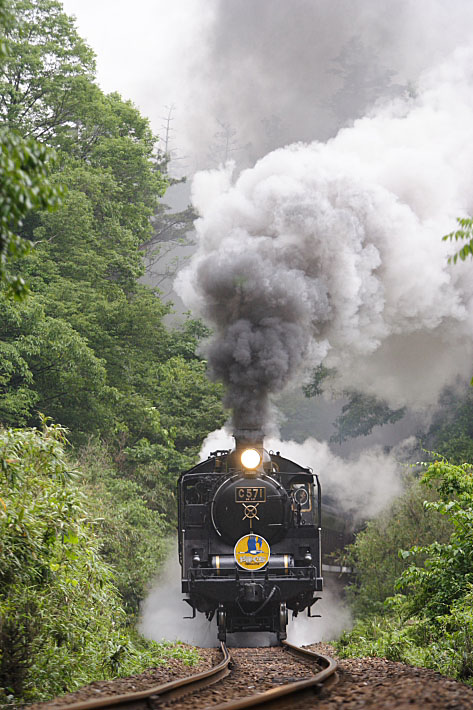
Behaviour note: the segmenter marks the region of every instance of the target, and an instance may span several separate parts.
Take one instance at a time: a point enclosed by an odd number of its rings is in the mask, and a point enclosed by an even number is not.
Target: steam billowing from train
[[[201,216],[196,224],[200,247],[187,269],[180,273],[177,286],[182,299],[209,322],[215,331],[207,352],[211,371],[227,385],[226,404],[233,409],[235,427],[267,427],[271,393],[279,393],[288,382],[319,363],[337,369],[337,387],[355,387],[386,399],[393,406],[424,407],[435,403],[444,384],[470,376],[473,348],[473,282],[470,263],[448,266],[447,257],[452,248],[440,238],[455,227],[455,217],[471,213],[473,206],[473,51],[461,48],[437,68],[422,74],[416,92],[383,104],[326,143],[296,144],[273,151],[232,181],[232,166],[196,174],[193,185],[193,202]]]
[[[179,74],[172,84],[186,90],[186,96],[176,97],[177,107],[192,106],[192,111],[176,111],[176,132],[181,148],[200,167],[215,167],[228,156],[236,159],[239,167],[248,167],[269,151],[296,141],[327,140],[348,122],[360,117],[379,99],[399,95],[405,86],[415,84],[420,73],[447,57],[457,47],[469,43],[473,21],[473,4],[467,0],[341,0],[332,3],[325,0],[244,0],[212,0],[199,7],[193,25],[194,45],[183,52],[181,40],[178,54],[169,67],[187,65],[187,82]],[[189,0],[186,15],[197,11]]]

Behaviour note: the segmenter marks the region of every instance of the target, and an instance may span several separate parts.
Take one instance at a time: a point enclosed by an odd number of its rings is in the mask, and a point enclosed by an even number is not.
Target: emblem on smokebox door
[[[249,519],[250,523],[250,530],[252,527],[252,520],[254,519],[259,520],[259,518],[257,514],[258,512],[257,504],[242,504],[244,505],[245,513],[242,519],[242,520]]]
[[[260,569],[268,563],[270,556],[270,547],[267,541],[260,536],[251,533],[240,538],[236,544],[234,550],[234,556],[237,563],[241,568],[250,571],[255,571]]]
[[[238,486],[235,490],[235,502],[243,504],[244,510],[244,514],[242,520],[249,519],[251,530],[253,519],[259,520],[258,511],[258,504],[266,502],[266,488],[263,486],[252,487],[248,486]]]

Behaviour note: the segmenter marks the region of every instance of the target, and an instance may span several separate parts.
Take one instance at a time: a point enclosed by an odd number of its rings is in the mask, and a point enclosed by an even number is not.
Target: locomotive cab
[[[210,620],[216,615],[219,639],[224,640],[227,632],[244,631],[275,631],[280,639],[285,638],[289,609],[296,615],[305,609],[309,613],[322,588],[321,525],[321,493],[318,478],[308,469],[263,448],[262,441],[248,437],[240,437],[232,451],[215,451],[204,461],[180,476],[178,484],[179,530],[179,556],[182,569],[182,591],[195,616],[197,611],[205,613]]]

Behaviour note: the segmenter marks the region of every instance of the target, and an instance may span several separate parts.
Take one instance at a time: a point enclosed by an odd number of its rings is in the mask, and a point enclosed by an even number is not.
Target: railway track
[[[321,667],[314,675],[279,686],[263,692],[235,699],[227,702],[212,706],[212,710],[242,710],[255,707],[270,707],[275,703],[279,708],[285,700],[290,708],[294,700],[305,693],[318,691],[322,685],[330,681],[335,681],[338,664],[334,659],[311,650],[296,646],[286,641],[282,641],[282,645],[294,655],[313,661],[314,665]]]
[[[155,686],[141,691],[78,702],[64,706],[64,710],[97,710],[102,707],[111,710],[151,710],[176,701],[190,694],[208,687],[221,681],[230,674],[231,654],[223,641],[220,646],[222,660],[210,669],[197,674]],[[276,703],[288,703],[304,693],[316,691],[326,682],[336,677],[337,664],[333,659],[310,650],[298,647],[283,640],[283,645],[290,654],[312,661],[316,667],[316,672],[312,675],[257,693],[218,704],[212,703],[212,710],[240,710],[253,707],[269,707]],[[204,698],[194,697],[192,707],[204,709],[208,706]]]
[[[95,710],[101,708],[128,710],[141,710],[153,708],[165,703],[174,701],[187,694],[206,687],[221,680],[231,672],[229,668],[231,657],[226,645],[222,641],[220,645],[223,658],[219,663],[210,669],[197,674],[165,683],[140,691],[74,703],[66,706],[64,710]]]

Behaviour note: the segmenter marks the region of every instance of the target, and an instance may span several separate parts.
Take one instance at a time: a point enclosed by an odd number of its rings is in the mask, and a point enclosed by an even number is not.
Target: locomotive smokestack
[[[236,444],[236,450],[244,449],[249,447],[256,448],[263,448],[263,431],[260,429],[239,429],[233,434]]]

